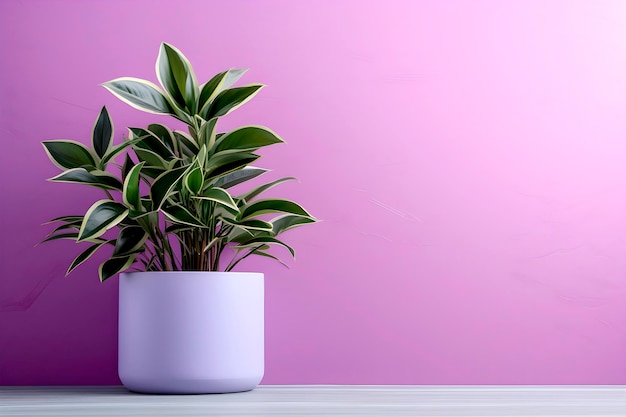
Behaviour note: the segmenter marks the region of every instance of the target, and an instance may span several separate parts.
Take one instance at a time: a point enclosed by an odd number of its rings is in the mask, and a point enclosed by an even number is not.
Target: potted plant
[[[90,146],[67,140],[44,141],[43,145],[51,161],[64,171],[50,181],[76,183],[102,189],[105,198],[97,201],[82,215],[63,216],[52,220],[57,226],[44,241],[69,239],[89,244],[68,267],[67,275],[102,248],[110,247],[111,256],[99,266],[100,281],[104,281],[119,273],[119,376],[125,386],[134,391],[156,393],[205,393],[246,391],[260,383],[264,371],[263,302],[263,273],[232,272],[239,263],[253,254],[281,261],[268,250],[275,245],[282,246],[293,256],[295,251],[277,237],[286,230],[317,221],[303,207],[292,201],[275,198],[261,198],[265,191],[293,177],[282,178],[242,191],[240,186],[268,170],[249,165],[259,158],[257,149],[284,142],[276,133],[262,126],[246,126],[226,132],[217,132],[217,121],[255,96],[263,86],[258,84],[233,87],[246,70],[232,69],[222,72],[200,86],[187,58],[173,46],[163,42],[156,63],[156,74],[162,88],[146,80],[123,77],[102,84],[119,99],[140,110],[170,116],[186,125],[188,131],[172,130],[163,124],[151,124],[144,128],[131,128],[121,144],[113,145],[113,125],[106,108],[101,109],[93,128]]]

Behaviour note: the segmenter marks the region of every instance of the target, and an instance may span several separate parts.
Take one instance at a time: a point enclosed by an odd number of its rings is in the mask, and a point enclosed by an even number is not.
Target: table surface
[[[245,393],[201,395],[147,395],[132,393],[119,386],[81,387],[0,387],[0,417],[25,416],[82,416],[147,416],[151,417],[222,416],[444,416],[452,417],[523,416],[565,417],[588,416],[603,417],[626,416],[626,387],[622,386],[406,386],[310,385],[270,386],[266,385]]]

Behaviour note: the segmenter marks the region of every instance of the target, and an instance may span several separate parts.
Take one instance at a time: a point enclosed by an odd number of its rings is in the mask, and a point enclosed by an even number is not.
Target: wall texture
[[[289,269],[258,259],[242,267],[267,273],[267,372],[263,383],[396,384],[626,384],[626,4],[621,1],[488,1],[317,0],[313,1],[151,1],[5,0],[0,3],[0,203],[0,384],[116,384],[117,278],[100,285],[96,275],[97,259],[83,266],[67,279],[62,275],[79,248],[69,241],[34,247],[47,230],[39,225],[52,217],[84,211],[99,194],[81,187],[44,181],[58,172],[48,161],[39,142],[60,137],[86,142],[101,105],[109,107],[120,141],[123,128],[168,120],[141,113],[118,101],[97,84],[125,75],[155,80],[154,63],[161,40],[177,45],[192,60],[201,81],[229,67],[250,67],[243,81],[268,84],[258,97],[223,122],[224,130],[243,124],[265,124],[281,134],[289,144],[267,149],[259,165],[273,169],[272,177],[295,175],[302,183],[285,184],[277,193],[300,201],[324,222],[291,232],[287,240],[297,248],[298,258]]]

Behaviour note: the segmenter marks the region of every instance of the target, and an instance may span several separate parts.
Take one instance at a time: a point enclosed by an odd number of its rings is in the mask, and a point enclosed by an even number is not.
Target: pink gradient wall
[[[86,209],[99,194],[83,188],[45,182],[58,172],[48,161],[39,142],[63,137],[86,142],[100,107],[107,104],[120,137],[125,126],[168,121],[162,117],[143,114],[119,102],[97,84],[124,75],[156,80],[153,67],[161,40],[177,45],[192,60],[201,81],[229,67],[250,67],[243,81],[268,84],[259,97],[224,120],[223,129],[243,124],[265,124],[280,133],[289,143],[266,151],[259,165],[273,169],[272,177],[293,175],[302,180],[276,191],[301,202],[324,222],[291,232],[287,240],[295,246],[299,257],[288,270],[263,260],[250,261],[244,269],[266,272],[266,384],[626,384],[626,3],[622,1],[488,1],[317,0],[313,1],[138,1],[5,0],[0,3],[0,196],[0,384],[116,384],[117,278],[100,285],[96,275],[97,261],[86,264],[68,279],[62,275],[78,248],[71,241],[33,247],[46,231],[39,224],[53,217]]]

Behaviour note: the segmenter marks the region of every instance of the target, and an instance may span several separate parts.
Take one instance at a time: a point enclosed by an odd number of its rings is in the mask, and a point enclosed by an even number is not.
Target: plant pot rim
[[[225,275],[234,276],[256,276],[263,277],[265,273],[257,272],[252,272],[212,271],[136,271],[132,272],[124,272],[120,273],[120,276],[139,275],[149,274],[168,275],[184,275],[188,276],[193,275],[201,275],[205,276],[208,275],[221,276]]]

